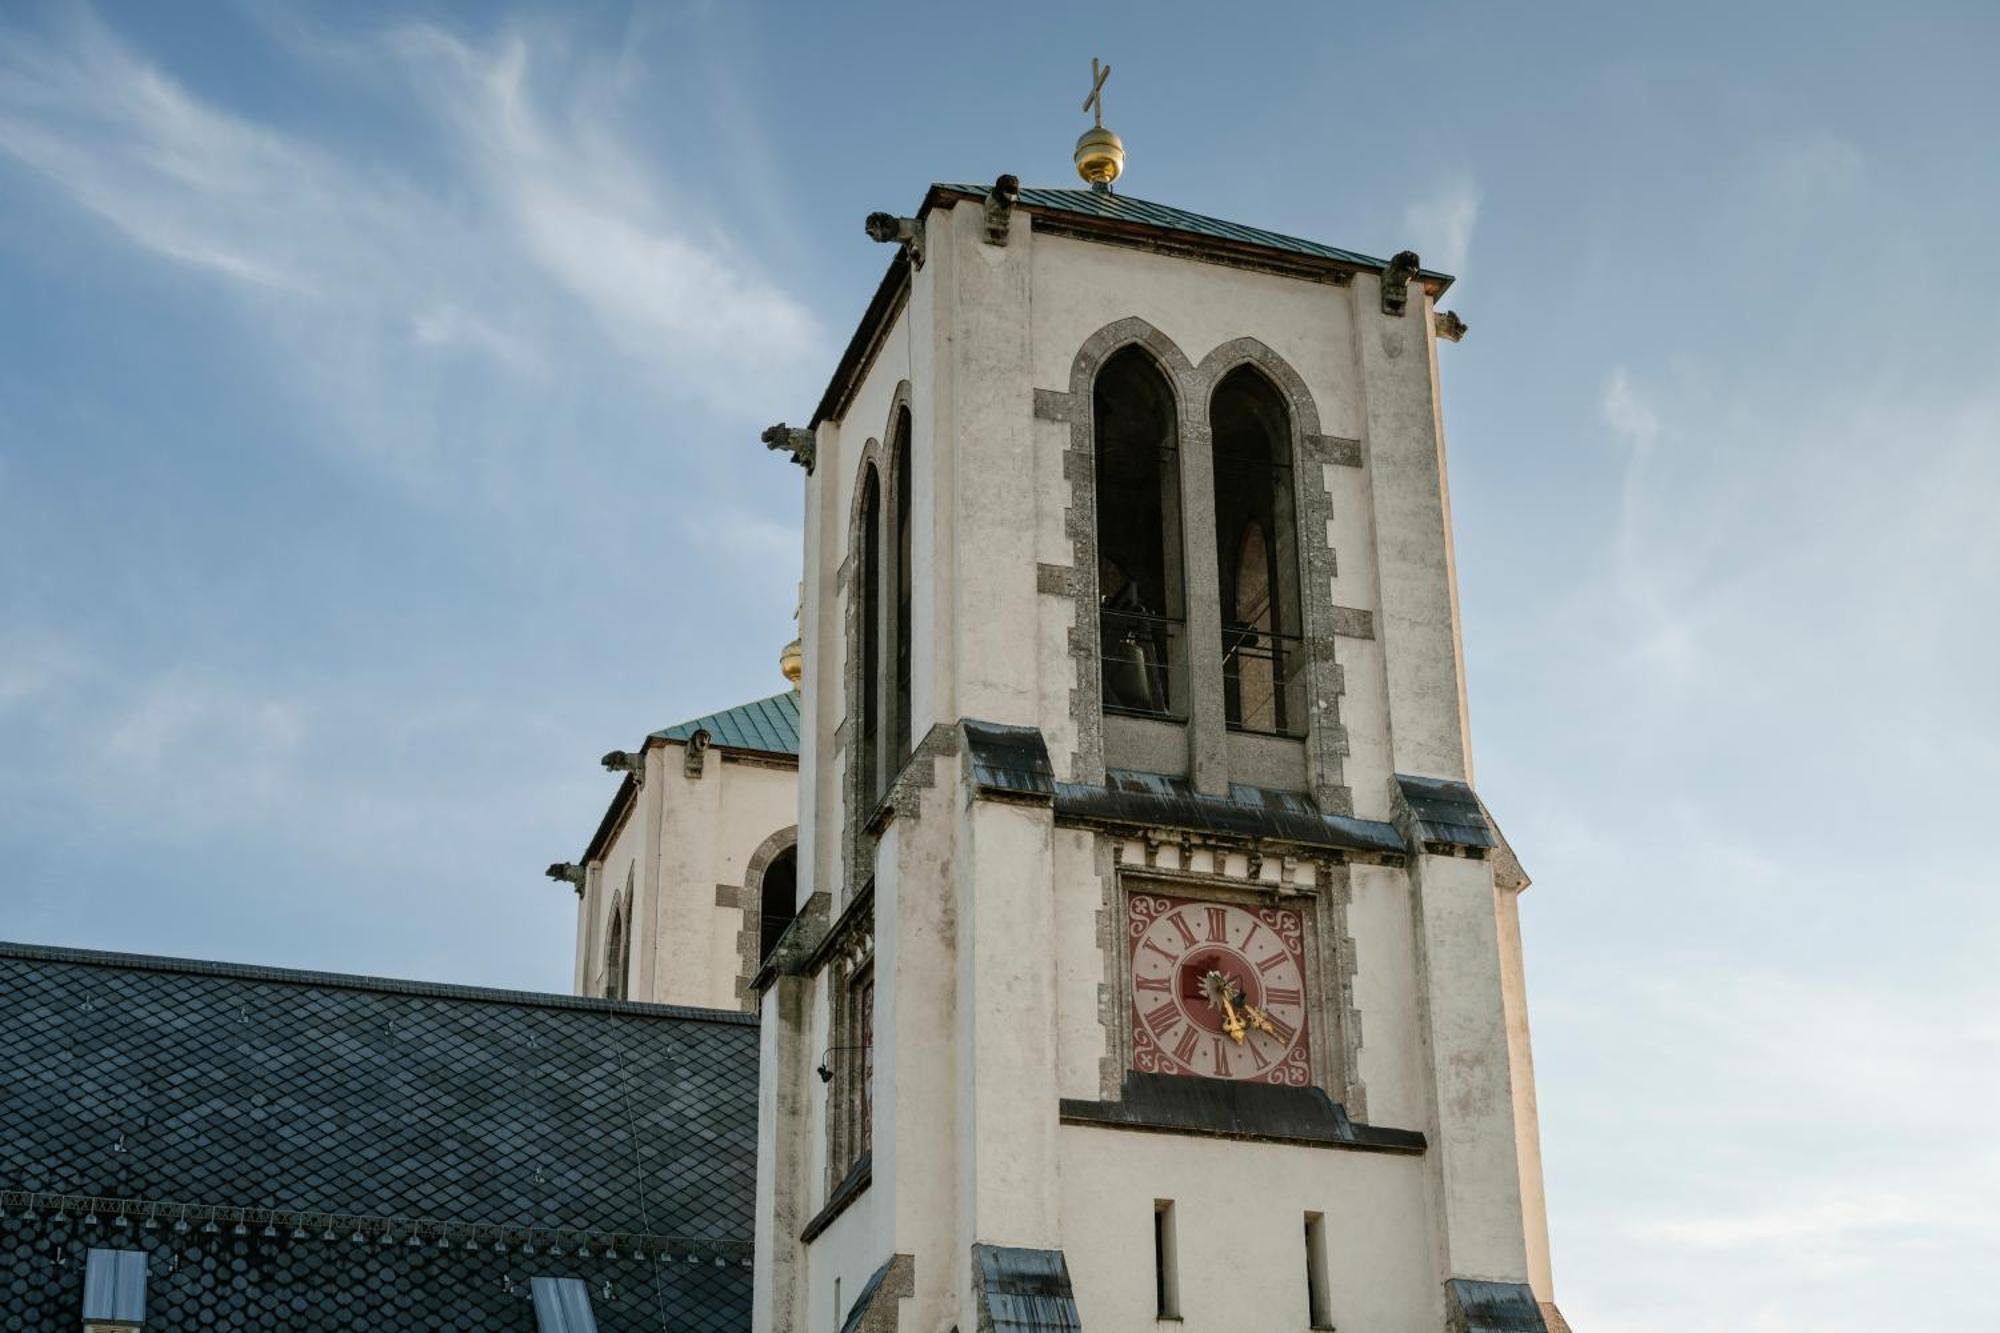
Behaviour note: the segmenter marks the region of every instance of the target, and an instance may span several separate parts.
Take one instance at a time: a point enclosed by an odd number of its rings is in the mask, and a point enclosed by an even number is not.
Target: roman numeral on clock
[[[1135,989],[1142,991],[1171,992],[1171,979],[1167,977],[1140,977],[1135,980]]]
[[[1167,916],[1167,921],[1181,936],[1186,946],[1191,947],[1199,942],[1181,913],[1177,911]]]
[[[1188,1064],[1199,1042],[1200,1032],[1191,1025],[1174,1047],[1174,1057],[1184,1065]]]
[[[1302,1002],[1302,993],[1295,989],[1271,988],[1266,991],[1265,998],[1268,1005],[1296,1005]]]
[[[1209,943],[1228,944],[1228,919],[1226,910],[1220,907],[1212,906],[1206,908],[1207,929]]]
[[[1172,1000],[1166,1000],[1145,1015],[1145,1022],[1163,1038],[1179,1023],[1179,1011]]]
[[[1256,963],[1256,968],[1259,973],[1268,973],[1290,961],[1292,956],[1283,948]]]

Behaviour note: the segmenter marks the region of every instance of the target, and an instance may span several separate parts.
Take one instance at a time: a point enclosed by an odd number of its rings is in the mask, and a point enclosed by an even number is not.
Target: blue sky
[[[614,785],[594,757],[667,723],[777,688],[797,575],[798,476],[755,441],[763,424],[805,417],[885,258],[860,232],[868,210],[912,208],[929,179],[1065,181],[1091,54],[1111,60],[1107,121],[1127,139],[1130,193],[1457,272],[1468,341],[1442,351],[1479,782],[1536,880],[1524,904],[1559,1295],[1580,1331],[1966,1328],[1991,1319],[1976,1280],[2000,1245],[2000,1162],[1985,1120],[2000,1097],[2000,882],[1987,847],[1999,785],[2000,351],[1990,221],[2000,210],[2000,12],[1989,5],[1595,6],[1161,6],[327,6],[10,5],[0,19],[0,861],[0,937],[561,990],[569,977],[570,900],[539,868],[578,851]]]

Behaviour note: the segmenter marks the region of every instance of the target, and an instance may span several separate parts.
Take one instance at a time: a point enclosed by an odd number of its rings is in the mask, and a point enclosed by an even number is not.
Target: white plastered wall
[[[856,467],[867,439],[884,440],[896,385],[911,382],[914,432],[914,738],[961,715],[1039,726],[1059,775],[1068,774],[1078,732],[1070,711],[1072,602],[1036,593],[1034,564],[1070,564],[1068,425],[1032,416],[1034,389],[1068,390],[1075,352],[1099,328],[1136,314],[1171,339],[1194,365],[1221,343],[1253,335],[1293,367],[1312,396],[1323,435],[1363,441],[1365,467],[1330,466],[1299,483],[1327,489],[1335,567],[1332,604],[1371,614],[1377,634],[1336,643],[1345,678],[1338,709],[1350,743],[1341,775],[1362,818],[1391,818],[1394,773],[1470,776],[1427,298],[1413,285],[1408,315],[1385,328],[1377,279],[1315,283],[1030,232],[1018,214],[1007,248],[986,246],[976,204],[930,215],[930,257],[840,422],[822,425],[808,521],[805,831],[813,845],[810,890],[835,888],[845,810],[832,736],[845,711],[846,609],[833,574],[848,557]],[[1464,1254],[1480,1276],[1514,1279],[1527,1261],[1544,1296],[1546,1263],[1519,1258],[1530,1163],[1510,1188],[1487,1189],[1492,1153],[1479,1154],[1477,1183],[1436,1182],[1423,1158],[1065,1126],[1057,1135],[1058,1225],[1088,1328],[1151,1324],[1150,1203],[1160,1196],[1233,1217],[1252,1256],[1187,1283],[1238,1294],[1208,1325],[1304,1326],[1303,1213],[1319,1210],[1329,1219],[1337,1323],[1354,1328],[1437,1328],[1449,1250]],[[977,1188],[984,1165],[1045,1152],[1032,1126],[968,1142],[977,1114],[946,1033],[967,1028],[955,1006],[982,1002],[954,945],[967,937],[937,912],[959,867],[962,795],[944,775],[917,819],[892,824],[878,858],[877,1031],[880,1086],[874,1187],[812,1246],[807,1302],[815,1331],[837,1327],[831,1277],[848,1292],[892,1252],[917,1254],[917,1299],[905,1305],[905,1328],[942,1328],[965,1317],[966,1239],[1050,1244],[1031,1198],[992,1214],[1011,1235],[985,1235],[964,1181]],[[1359,1064],[1373,1124],[1437,1131],[1409,878],[1399,867],[1352,866],[1346,927],[1355,944],[1355,1006],[1363,1017]],[[1099,1000],[1105,972],[1098,915],[1107,901],[1092,837],[1057,828],[1047,849],[1056,986],[1052,1057],[1060,1096],[1096,1097],[1107,1044]],[[1514,1097],[1451,1132],[1515,1145]],[[816,1097],[807,1135],[816,1208],[824,1199],[824,1101]],[[1431,1215],[1441,1197],[1466,1216],[1454,1238]],[[815,1041],[825,1045],[826,995],[814,996]],[[1019,888],[996,872],[993,893]]]
[[[629,875],[634,903],[627,999],[731,1010],[742,1008],[737,986],[743,970],[738,941],[744,918],[744,880],[750,860],[772,835],[793,825],[797,816],[797,770],[781,763],[740,761],[726,751],[710,749],[700,778],[684,773],[684,745],[654,742],[646,749],[646,780],[600,855],[588,868],[592,882],[585,900],[587,951],[579,966],[580,994],[604,994],[610,915],[626,895]],[[719,901],[719,887],[738,895],[730,902]],[[653,829],[653,856],[647,857],[647,829]]]

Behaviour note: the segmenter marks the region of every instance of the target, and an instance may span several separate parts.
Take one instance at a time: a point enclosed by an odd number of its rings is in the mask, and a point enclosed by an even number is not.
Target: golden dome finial
[[[1102,89],[1111,71],[1109,64],[1102,65],[1093,57],[1093,86],[1081,109],[1095,112],[1093,128],[1084,132],[1077,143],[1073,159],[1080,176],[1095,189],[1108,191],[1112,182],[1122,174],[1126,153],[1119,137],[1102,125]]]
[[[780,670],[795,691],[800,688],[803,674],[803,660],[802,637],[796,637],[781,650]],[[795,622],[799,622],[802,632],[803,582],[799,586],[799,595],[794,615]]]

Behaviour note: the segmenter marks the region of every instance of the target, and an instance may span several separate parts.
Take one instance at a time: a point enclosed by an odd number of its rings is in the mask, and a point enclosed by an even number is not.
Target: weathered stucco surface
[[[1414,284],[1405,316],[1384,315],[1375,275],[1319,282],[1038,232],[1017,209],[1004,246],[987,243],[984,210],[968,202],[927,215],[925,258],[838,420],[823,421],[807,491],[800,895],[846,896],[873,883],[876,1089],[870,1186],[804,1243],[840,1174],[826,1160],[832,1092],[810,1072],[833,1043],[838,968],[808,966],[764,992],[767,1198],[760,1195],[757,1329],[833,1333],[870,1275],[896,1254],[915,1257],[900,1327],[925,1333],[978,1326],[969,1262],[974,1243],[1063,1251],[1087,1329],[1153,1326],[1152,1205],[1176,1200],[1184,1312],[1190,1327],[1305,1327],[1303,1216],[1325,1214],[1335,1322],[1351,1329],[1437,1330],[1447,1277],[1549,1284],[1517,925],[1486,861],[1439,855],[1314,860],[1293,847],[1203,846],[1063,825],[1047,803],[996,800],[976,790],[959,748],[926,742],[883,810],[851,797],[856,476],[902,394],[912,413],[913,737],[955,738],[961,717],[1038,728],[1057,778],[1100,781],[1111,750],[1097,696],[1087,379],[1078,372],[1127,339],[1162,349],[1183,395],[1184,503],[1199,526],[1207,391],[1230,365],[1254,363],[1280,388],[1293,413],[1314,724],[1302,742],[1229,735],[1215,695],[1182,728],[1154,735],[1202,789],[1250,780],[1312,794],[1324,809],[1386,822],[1395,814],[1395,773],[1465,779],[1470,770],[1429,302]],[[1401,1154],[1061,1123],[1060,1100],[1116,1097],[1126,1052],[1119,875],[1139,868],[1303,904],[1315,931],[1314,1076],[1368,1124],[1424,1133],[1424,1152]],[[1190,643],[1217,650],[1212,574],[1190,559]]]

